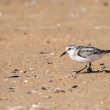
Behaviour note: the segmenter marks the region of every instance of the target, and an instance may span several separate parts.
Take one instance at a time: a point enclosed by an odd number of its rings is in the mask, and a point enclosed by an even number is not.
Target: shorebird
[[[61,55],[60,57],[61,57],[66,54],[68,54],[71,59],[74,60],[79,61],[77,62],[85,63],[85,67],[77,71],[74,72],[79,73],[82,71],[86,69],[87,71],[87,73],[92,72],[91,63],[91,62],[96,61],[96,60],[101,58],[105,55],[109,53],[110,53],[110,50],[104,50],[89,46],[82,46],[68,45],[65,50]]]

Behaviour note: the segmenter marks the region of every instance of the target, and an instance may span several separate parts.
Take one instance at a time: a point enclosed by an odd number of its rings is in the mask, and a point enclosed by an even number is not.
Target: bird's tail
[[[104,50],[105,53],[110,53],[110,50]]]

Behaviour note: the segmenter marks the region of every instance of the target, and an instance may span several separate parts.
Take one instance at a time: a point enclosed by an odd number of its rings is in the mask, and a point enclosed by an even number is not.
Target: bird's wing
[[[104,52],[101,52],[104,50],[97,49],[93,47],[79,47],[77,53],[78,56],[85,58],[87,58],[99,55]]]

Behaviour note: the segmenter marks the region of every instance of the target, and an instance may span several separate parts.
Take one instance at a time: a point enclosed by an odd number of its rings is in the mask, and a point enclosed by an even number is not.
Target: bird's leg
[[[92,72],[91,63],[89,63],[89,66],[87,68],[87,73],[88,73]]]
[[[76,78],[76,77],[78,74],[79,73],[85,69],[87,68],[87,64],[86,63],[85,67],[80,70],[76,71],[72,71],[75,72],[72,76],[72,77]]]
[[[80,70],[74,72],[79,73],[82,71],[87,68],[87,64],[86,63],[85,67]]]

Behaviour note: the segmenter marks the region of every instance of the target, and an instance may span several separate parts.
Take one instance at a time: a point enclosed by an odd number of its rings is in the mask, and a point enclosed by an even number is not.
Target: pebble
[[[53,53],[50,53],[50,55],[54,55],[56,53],[51,52]]]
[[[88,82],[85,81],[81,83],[85,84]]]
[[[59,92],[65,93],[65,90],[64,90],[60,88],[55,88],[54,91],[54,93],[61,93]]]
[[[40,54],[48,54],[48,52],[40,52]]]
[[[7,77],[9,78],[19,78],[19,76],[17,75],[13,75],[11,76]]]
[[[49,61],[48,60],[48,64],[53,64],[53,62]]]
[[[13,72],[14,73],[18,72],[19,70],[18,69],[14,69]]]
[[[109,4],[106,2],[103,3],[104,6],[108,6]]]
[[[39,91],[37,90],[31,90],[27,92],[27,94],[31,94],[36,93]]]
[[[30,108],[27,110],[37,110],[38,106],[39,108],[40,103],[36,104],[32,104]]]
[[[25,107],[21,106],[14,106],[16,107],[12,107],[7,110],[29,110]]]
[[[49,44],[50,42],[48,39],[47,43]]]
[[[100,65],[102,69],[103,69],[107,68],[105,64],[103,63],[100,64]]]
[[[103,63],[100,64],[101,66],[105,64]]]
[[[15,92],[15,87],[9,87],[9,91],[11,92]]]
[[[28,80],[24,80],[25,83],[30,82]]]
[[[5,80],[4,78],[4,81],[8,81],[7,77]]]
[[[30,68],[29,67],[29,71],[32,71],[34,69]]]
[[[20,73],[26,73],[28,71],[24,70],[20,70]]]
[[[72,88],[77,88],[79,86],[77,85],[73,85]]]
[[[42,90],[48,90],[44,87],[41,87]]]
[[[53,82],[53,80],[49,80],[49,82]]]
[[[35,103],[33,104],[32,105],[28,107],[20,106],[11,107],[7,110],[37,110],[37,109],[40,105],[42,103],[36,103],[38,104]]]

